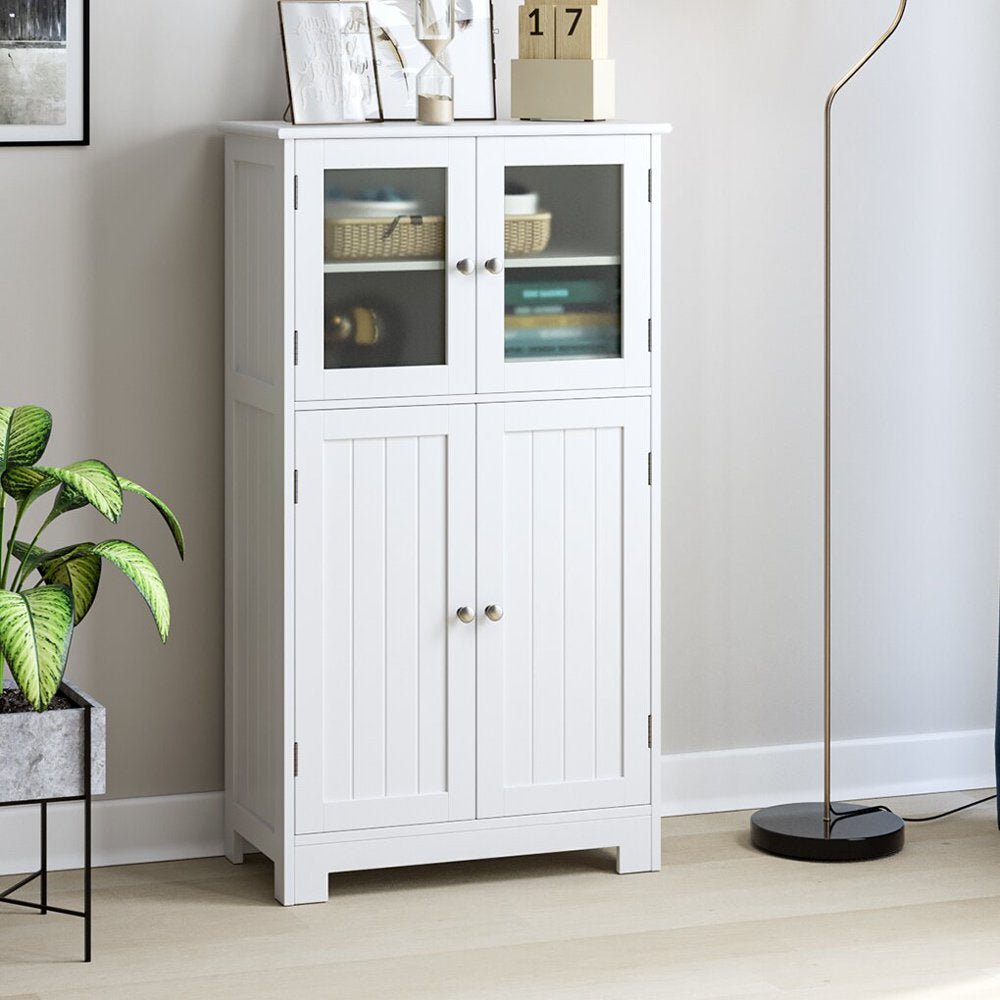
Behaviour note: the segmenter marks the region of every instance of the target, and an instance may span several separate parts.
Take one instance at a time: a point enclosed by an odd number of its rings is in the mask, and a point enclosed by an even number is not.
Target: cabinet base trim
[[[296,846],[314,846],[324,844],[435,835],[441,833],[462,833],[556,824],[562,824],[610,819],[623,819],[652,816],[649,804],[625,807],[605,808],[577,811],[475,819],[403,826],[348,830],[326,833],[297,835],[295,839]]]
[[[610,815],[587,818],[533,817],[531,822],[505,820],[436,825],[432,828],[409,828],[409,832],[377,831],[388,835],[312,843],[319,838],[297,838],[294,853],[294,893],[284,893],[286,905],[327,901],[329,893],[328,875],[337,872],[617,847],[619,874],[659,870],[659,844],[654,839],[650,808],[605,811]]]

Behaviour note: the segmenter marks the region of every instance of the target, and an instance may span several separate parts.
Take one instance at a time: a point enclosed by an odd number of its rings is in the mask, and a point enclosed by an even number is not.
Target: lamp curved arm
[[[898,11],[891,25],[867,52],[830,91],[825,106],[825,208],[824,232],[825,240],[824,341],[825,376],[824,389],[824,664],[824,821],[828,836],[831,825],[831,749],[832,742],[831,651],[832,618],[831,612],[832,578],[832,364],[832,237],[831,233],[832,203],[832,151],[831,147],[832,111],[834,100],[847,83],[866,65],[896,31],[904,16],[908,0],[900,0]]]
[[[902,20],[909,0],[900,0],[900,4],[893,23],[865,55],[830,91],[826,105],[826,114],[829,116],[835,98],[843,88],[871,59],[895,32]]]

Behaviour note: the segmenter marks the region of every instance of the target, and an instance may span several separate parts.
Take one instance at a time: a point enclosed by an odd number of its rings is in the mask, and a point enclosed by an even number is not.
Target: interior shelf
[[[513,257],[506,258],[505,265],[508,269],[608,266],[618,266],[622,263],[620,255],[574,255],[563,252],[550,250],[539,256]]]
[[[442,271],[445,267],[444,260],[397,259],[384,259],[364,261],[352,260],[324,262],[324,273],[360,273],[422,271]],[[548,253],[538,256],[505,258],[505,267],[511,269],[576,267],[617,266],[621,265],[621,257],[617,255],[595,255],[589,256],[554,254]]]
[[[328,261],[324,263],[324,273],[363,273],[386,272],[421,271],[444,271],[445,264],[443,260],[399,259],[382,259],[378,260],[362,260]]]

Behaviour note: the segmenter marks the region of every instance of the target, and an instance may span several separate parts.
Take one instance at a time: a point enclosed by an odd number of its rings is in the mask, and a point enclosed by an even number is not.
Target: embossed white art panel
[[[380,120],[381,115],[371,32],[369,26],[368,4],[363,2],[322,2],[318,0],[284,0],[279,4],[293,122],[297,124],[316,124]]]

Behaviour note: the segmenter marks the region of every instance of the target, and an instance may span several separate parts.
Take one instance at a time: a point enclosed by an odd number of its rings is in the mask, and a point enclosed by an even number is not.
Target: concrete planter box
[[[83,796],[84,792],[83,750],[85,705],[91,705],[91,793],[97,795],[105,792],[106,750],[106,710],[85,692],[64,682],[59,692],[81,707],[36,713],[29,712],[0,715],[0,803]]]

